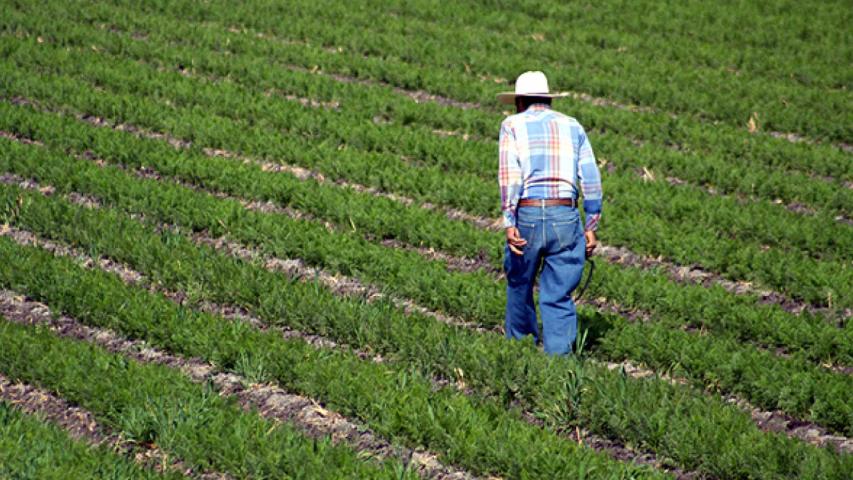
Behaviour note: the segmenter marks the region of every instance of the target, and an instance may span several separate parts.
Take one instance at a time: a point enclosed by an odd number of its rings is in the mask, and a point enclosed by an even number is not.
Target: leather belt
[[[518,205],[519,207],[536,206],[543,206],[541,207],[550,206],[556,206],[560,205],[565,206],[575,207],[576,203],[574,199],[567,198],[563,199],[520,199]]]

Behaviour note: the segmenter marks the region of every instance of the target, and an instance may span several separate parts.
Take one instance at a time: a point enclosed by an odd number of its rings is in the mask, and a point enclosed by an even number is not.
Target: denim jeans
[[[513,254],[507,246],[505,250],[504,268],[507,278],[507,303],[505,324],[506,338],[519,339],[532,334],[537,343],[540,339],[533,293],[534,282],[541,268],[539,295],[539,305],[543,323],[542,340],[545,352],[549,354],[563,355],[571,353],[573,344],[577,335],[577,313],[571,294],[580,282],[584,268],[586,243],[578,209],[566,206],[527,206],[518,208],[516,225],[520,234],[527,242],[522,255]]]

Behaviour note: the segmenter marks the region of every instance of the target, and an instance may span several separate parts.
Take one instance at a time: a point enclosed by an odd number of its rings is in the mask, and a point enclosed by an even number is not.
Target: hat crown
[[[521,74],[517,79],[515,85],[515,95],[526,95],[549,94],[549,88],[547,79],[544,73],[540,71],[528,71]]]

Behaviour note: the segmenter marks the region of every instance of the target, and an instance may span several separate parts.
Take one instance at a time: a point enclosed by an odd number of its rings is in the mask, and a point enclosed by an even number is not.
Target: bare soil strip
[[[672,176],[662,177],[672,186],[688,186],[697,188],[708,195],[721,197],[728,196],[742,203],[758,203],[766,200],[775,205],[780,206],[793,213],[805,216],[814,216],[819,213],[811,206],[797,202],[787,203],[781,199],[764,199],[754,195],[748,195],[737,192],[722,192],[715,188]],[[442,137],[458,137],[465,141],[490,142],[494,143],[494,139],[485,139],[457,131],[436,129],[431,132]],[[636,176],[646,181],[654,181],[657,175],[646,167],[638,167],[631,170]],[[599,160],[601,168],[605,169],[610,173],[617,171],[617,167],[602,156]],[[833,220],[846,225],[853,225],[853,218],[840,214],[832,217]],[[812,178],[832,184],[835,180],[831,177],[819,176],[806,172]],[[683,151],[683,148],[677,145],[668,145],[664,148],[675,151]],[[648,142],[632,139],[632,143],[638,147],[647,144]],[[847,182],[843,184],[845,188],[853,189],[853,182]],[[410,161],[411,166],[417,166],[416,163]]]
[[[495,110],[477,102],[467,102],[436,94],[424,90],[403,88],[386,81],[363,78],[323,70],[318,64],[309,69],[300,65],[279,63],[279,67],[293,71],[321,75],[342,83],[389,88],[395,93],[409,98],[418,103],[428,102],[464,110],[475,109],[490,111]],[[575,100],[599,107],[616,109],[636,113],[660,113],[672,118],[679,118],[681,115],[652,106],[629,104],[605,97],[598,97],[584,92],[568,91],[569,96]],[[261,32],[252,33],[244,28],[227,27],[228,32],[255,36],[253,37],[287,45],[309,46],[309,42],[283,38]],[[750,133],[759,133],[786,140],[792,143],[806,143],[812,145],[820,145],[824,143],[796,133],[773,131],[758,131]],[[290,95],[285,98],[292,101],[296,100],[306,106],[330,108],[336,109],[340,106],[335,102],[319,102]],[[477,78],[482,82],[505,85],[511,88],[511,80],[495,76],[481,75]],[[848,153],[853,153],[853,145],[845,142],[837,142],[828,144]],[[323,50],[329,53],[338,54],[344,52],[347,48],[339,46],[323,46]],[[134,33],[133,38],[138,41],[147,41],[147,36]],[[748,121],[745,128],[748,132],[750,128]],[[190,74],[193,72],[182,71],[181,73]],[[120,31],[113,29],[114,33],[120,33]],[[507,110],[501,113],[513,113]]]
[[[480,103],[459,101],[445,96],[438,95],[422,90],[403,89],[388,82],[355,77],[322,70],[319,66],[309,69],[299,65],[287,64],[281,67],[294,71],[321,75],[335,80],[342,83],[357,84],[389,88],[397,94],[408,97],[418,103],[429,102],[460,109],[476,109],[490,111],[494,110]],[[637,113],[653,113],[664,114],[672,118],[678,118],[683,115],[664,111],[655,107],[630,104],[603,97],[598,97],[583,92],[569,91],[569,96],[575,100],[598,107],[615,109]],[[773,131],[758,131],[750,133],[767,135],[774,138],[785,140],[792,143],[806,143],[810,145],[827,145],[827,143],[821,142],[796,133]],[[828,144],[847,153],[853,153],[853,145],[845,142],[836,142]],[[480,80],[510,85],[510,80],[494,77],[481,77]],[[745,122],[744,130],[749,131],[748,122]],[[512,112],[508,110],[501,112],[507,114]]]
[[[334,412],[328,410],[312,399],[289,393],[274,385],[252,383],[237,375],[218,372],[215,366],[195,359],[187,359],[150,347],[143,342],[126,339],[109,330],[89,327],[71,318],[64,316],[55,317],[46,305],[33,301],[9,291],[1,290],[0,295],[0,312],[17,323],[47,325],[58,335],[96,344],[111,352],[126,356],[142,363],[155,363],[178,369],[197,383],[211,382],[222,394],[235,397],[242,407],[248,411],[256,410],[265,418],[293,425],[313,438],[328,437],[335,443],[343,442],[355,449],[377,458],[400,457],[424,477],[444,480],[477,478],[469,473],[442,465],[434,454],[420,450],[399,450],[386,441],[378,437],[364,426],[355,423]]]
[[[389,298],[374,287],[348,277],[331,274],[320,269],[307,266],[300,260],[269,257],[237,243],[220,238],[213,238],[202,232],[196,232],[193,236],[194,241],[254,263],[263,265],[268,269],[305,281],[318,281],[333,292],[343,296],[355,296],[371,301],[385,298],[395,303],[395,299]],[[811,422],[795,418],[781,411],[764,411],[733,395],[721,395],[723,400],[749,413],[759,428],[765,431],[778,432],[817,446],[829,445],[843,453],[853,453],[853,439],[829,433],[822,427]],[[71,256],[87,267],[96,267],[118,274],[126,283],[141,284],[144,277],[126,266],[106,259],[92,259],[84,253],[71,248],[38,238],[31,233],[8,227],[0,228],[0,235],[9,235],[19,243],[36,245],[59,255]],[[635,461],[641,462],[648,454],[636,453],[615,441],[583,432],[581,438],[583,442],[592,446],[600,446],[617,458],[626,459],[627,452],[631,452]],[[687,385],[688,380],[658,374],[651,370],[625,362],[601,362],[589,359],[610,369],[620,369],[633,378],[652,378],[658,376],[665,381]],[[260,329],[268,329],[264,322],[252,316],[243,309],[207,303],[200,309],[229,318],[246,322]],[[405,304],[397,307],[405,310],[407,305],[421,313],[446,323],[483,332],[496,329],[485,329],[459,319],[434,312],[405,299]],[[299,337],[320,348],[330,348],[341,347],[327,338],[281,329],[283,337]],[[619,306],[600,300],[590,300],[589,305],[621,315]],[[167,292],[160,288],[148,287],[164,294],[173,301],[183,303],[184,294]],[[383,361],[382,357],[368,352],[356,352],[361,358],[379,362]],[[636,321],[645,319],[636,315],[629,320]],[[712,392],[704,392],[710,395],[718,395]],[[655,460],[650,465],[659,465]]]
[[[717,273],[708,271],[696,265],[683,266],[660,257],[642,256],[634,253],[624,247],[608,247],[602,244],[598,250],[608,262],[642,268],[662,268],[675,281],[698,283],[708,286],[715,283],[731,293],[757,295],[762,303],[778,305],[790,313],[799,314],[805,311],[831,319],[833,313],[826,308],[791,298],[781,293],[754,285],[750,282],[729,280]],[[360,192],[386,198],[400,203],[443,212],[450,219],[468,222],[477,227],[497,231],[501,230],[500,219],[472,215],[461,210],[417,201],[406,196],[385,192],[375,188],[341,180],[332,182],[319,172],[288,164],[269,162],[220,149],[204,148],[206,154],[257,165],[266,171],[277,173],[284,172],[303,180],[311,179],[320,183],[331,183]],[[101,117],[73,114],[78,119],[94,125],[131,133],[139,137],[164,141],[178,149],[187,149],[192,143],[169,135],[122,123],[117,124]],[[484,259],[456,259],[446,255],[442,259],[439,252],[421,249],[434,258],[443,260],[462,271],[471,271],[480,268],[492,268]],[[27,138],[0,131],[0,136],[26,143],[42,145]],[[30,105],[45,110],[49,110],[27,99],[17,98],[12,103]],[[853,309],[846,309],[840,316],[840,321],[853,316]],[[679,184],[685,181],[672,177],[666,177],[670,183]],[[851,219],[837,216],[836,220],[846,223],[853,223]],[[644,179],[653,174],[647,171],[638,173]],[[706,189],[709,194],[718,194],[712,189]],[[607,250],[614,255],[607,255]]]
[[[790,313],[798,315],[804,312],[822,316],[840,328],[846,319],[853,317],[853,309],[846,309],[840,315],[827,308],[796,300],[778,292],[744,281],[733,281],[725,278],[721,275],[704,269],[696,265],[681,265],[663,258],[637,254],[626,248],[600,244],[595,253],[608,262],[646,270],[660,269],[676,282],[700,284],[707,287],[718,286],[733,294],[740,295],[756,295],[761,303],[778,306]]]
[[[485,107],[478,103],[461,101],[449,98],[444,96],[433,94],[424,90],[410,90],[395,86],[389,83],[343,75],[329,72],[325,72],[318,68],[309,69],[298,65],[289,64],[279,66],[294,71],[304,73],[318,74],[335,80],[341,83],[356,84],[371,86],[378,86],[390,88],[397,94],[408,97],[417,103],[436,103],[442,105],[465,110],[470,109],[484,109]]]
[[[127,456],[142,466],[161,472],[177,472],[187,477],[208,480],[223,480],[232,478],[222,473],[214,472],[197,472],[172,456],[151,444],[142,444],[125,440],[106,426],[99,423],[93,414],[82,408],[75,406],[46,390],[24,383],[15,382],[0,373],[0,398],[25,413],[38,416],[62,428],[73,438],[95,446],[105,445],[114,451]],[[0,294],[0,311],[8,320],[23,324],[45,323],[37,318],[43,318],[51,313],[39,306],[31,304],[11,292],[3,290]]]
[[[811,145],[819,145],[822,143],[796,133],[773,131],[767,131],[766,134],[776,138],[780,138],[788,141],[792,143],[805,143]],[[836,143],[832,143],[831,145],[847,153],[853,153],[853,144],[842,142],[838,142]]]
[[[297,96],[277,90],[267,90],[264,95],[269,96],[276,95],[289,101],[294,101],[308,108],[320,108],[338,110],[341,105],[337,102],[326,102]],[[772,203],[780,205],[792,212],[803,215],[816,215],[815,210],[805,205],[798,203],[785,203],[778,199]],[[479,137],[460,132],[436,129],[432,133],[444,137],[453,136],[461,138],[465,141],[490,141]],[[599,99],[583,94],[572,93],[573,98],[600,106],[614,107],[619,104],[609,103],[604,99]],[[223,81],[223,78],[213,75],[206,75],[196,74],[184,69],[179,69],[180,73],[188,77],[202,78],[210,82]],[[674,177],[666,177],[670,184],[675,185],[691,184],[690,182]],[[761,199],[744,195],[734,194],[737,199],[744,202],[755,201],[760,201]],[[720,196],[725,195],[713,188],[699,187],[705,192],[710,195]],[[833,218],[837,221],[848,224],[853,226],[853,219],[840,215]],[[655,177],[649,178],[650,172],[646,169],[641,169],[635,173],[642,178],[648,180]],[[388,120],[380,115],[373,118],[376,124],[387,123]],[[642,107],[630,106],[629,111],[653,111]],[[668,145],[668,149],[679,151],[683,148],[675,145]],[[649,142],[634,140],[634,144],[641,145]],[[161,71],[167,70],[162,67],[157,68]],[[383,192],[377,192],[382,195],[388,195]]]
[[[431,210],[441,210],[451,219],[466,221],[485,228],[497,228],[499,224],[497,220],[474,216],[457,209],[437,206],[428,202],[420,202],[414,199],[401,195],[387,192],[368,186],[342,180],[331,181],[321,173],[297,166],[283,163],[273,163],[246,156],[220,149],[205,148],[203,151],[208,155],[232,159],[245,163],[257,165],[264,171],[275,173],[286,173],[294,176],[302,180],[313,180],[319,183],[333,184],[359,192],[389,199],[408,206],[412,205]],[[151,138],[151,132],[124,124],[112,127],[112,128],[133,133],[139,136]],[[176,139],[171,139],[169,143],[173,145],[180,145]]]
[[[487,259],[481,257],[476,259],[457,257],[430,248],[414,247],[392,239],[380,241],[385,246],[413,251],[431,260],[443,261],[453,270],[468,272],[480,269],[493,272],[499,280],[504,274],[494,268]],[[218,197],[238,201],[247,209],[276,214],[323,223],[331,231],[335,231],[336,226],[294,209],[280,206],[271,202],[249,201],[219,192],[214,192],[180,180],[168,179],[167,181],[198,191],[208,193]],[[680,282],[691,281],[709,286],[715,283],[736,294],[750,293],[751,284],[744,282],[734,282],[713,277],[700,269],[676,267],[669,271],[670,277]],[[660,258],[654,259],[639,256],[626,249],[601,246],[601,252],[610,263],[617,263],[647,269],[661,266],[665,261]],[[643,312],[626,308],[605,299],[595,299],[587,303],[599,309],[618,314],[632,320],[648,320],[649,315]],[[758,291],[761,300],[776,304],[795,314],[802,312],[801,305],[771,291]],[[395,305],[407,312],[416,311],[433,317],[433,312],[419,307],[404,299],[394,299]],[[138,177],[160,181],[164,181],[157,171],[144,167],[133,171]],[[838,373],[853,374],[853,367],[835,365],[821,364],[821,366]],[[107,163],[88,154],[81,157],[95,162],[98,166],[103,166]],[[784,357],[789,356],[785,348],[778,347],[772,353]],[[847,309],[836,325],[840,327],[853,309]],[[826,312],[815,307],[813,312]],[[469,323],[468,328],[481,328]],[[437,318],[442,321],[447,321],[443,316]],[[457,319],[460,324],[465,323]],[[253,161],[247,159],[243,162]]]
[[[735,192],[724,193],[711,186],[699,185],[689,181],[673,176],[666,176],[665,179],[670,185],[677,186],[691,186],[696,188],[708,195],[720,197],[727,196],[742,204],[751,203],[758,203],[766,200],[775,205],[778,205],[795,214],[806,216],[816,216],[818,213],[813,207],[797,202],[786,203],[781,199],[770,200]],[[645,181],[653,181],[657,178],[654,172],[645,167],[634,169],[634,174]],[[853,225],[853,219],[842,214],[832,216],[833,221],[848,225]],[[823,178],[820,180],[832,181],[832,179]]]
[[[10,237],[20,244],[37,246],[58,255],[70,257],[86,268],[97,268],[115,274],[126,283],[154,291],[179,304],[185,304],[186,295],[182,292],[173,292],[150,284],[143,275],[120,263],[104,258],[93,258],[74,248],[39,238],[31,233],[10,227],[0,228],[0,235]],[[356,296],[372,301],[385,297],[374,288],[362,285],[356,280],[334,275],[306,266],[298,260],[267,259],[266,268],[305,281],[319,281],[336,294],[344,296]],[[236,321],[243,321],[262,331],[277,331],[285,338],[300,338],[318,348],[337,348],[352,351],[364,360],[380,363],[386,360],[381,356],[371,352],[356,350],[328,338],[287,329],[267,326],[264,322],[242,308],[205,302],[198,309]],[[638,452],[616,440],[599,436],[584,430],[565,434],[573,440],[608,454],[618,460],[663,468],[655,455],[647,452]],[[465,472],[453,471],[440,465],[431,453],[420,451],[406,451],[404,458],[411,456],[411,461],[422,474],[430,478],[473,478]],[[198,243],[210,245],[252,262],[263,261],[263,257],[251,250],[234,243],[197,234],[193,237]],[[358,449],[373,453],[369,439],[361,438],[370,433],[365,427],[356,425],[356,432],[360,432],[361,437],[354,434],[342,437]],[[432,380],[435,388],[452,387],[468,396],[474,392],[458,381],[437,378]],[[627,363],[608,363],[610,369],[620,368],[639,377],[648,377],[654,374],[637,368]],[[424,310],[429,315],[457,326],[472,328],[470,323],[461,322]],[[666,467],[680,479],[695,479],[697,474],[683,471],[676,468]],[[230,394],[241,394],[234,385],[230,384],[218,388]],[[525,420],[535,424],[541,423],[528,413]],[[250,388],[264,388],[267,393],[278,387],[268,385],[263,387],[254,386]],[[255,399],[256,407],[264,413],[264,403]],[[244,380],[228,373],[226,379],[239,379],[245,384]],[[387,447],[387,442],[376,439],[383,448]],[[339,429],[325,434],[340,435]],[[213,371],[207,371],[205,378],[211,377]],[[445,476],[429,474],[435,470]],[[0,294],[0,309],[5,298]],[[104,331],[82,327],[98,333]],[[296,396],[282,392],[277,392],[281,395]],[[167,363],[172,366],[181,367],[177,364]],[[102,332],[98,336],[106,338]],[[312,405],[319,406],[312,400]]]
[[[499,280],[503,274],[496,271],[485,258],[473,259],[457,257],[431,249],[410,246],[395,240],[383,240],[382,244],[390,248],[401,248],[413,251],[431,260],[445,261],[450,269],[468,272],[480,269],[491,270]],[[167,181],[195,190],[240,202],[246,209],[288,216],[294,218],[324,223],[327,229],[334,231],[336,227],[328,222],[323,222],[308,214],[286,207],[281,207],[271,202],[249,201],[223,193],[210,191],[180,180],[168,179]],[[389,296],[394,305],[408,313],[417,312],[437,319],[446,323],[450,323],[478,330],[487,330],[482,326],[434,312],[422,307],[407,299]],[[650,317],[648,313],[623,307],[617,303],[601,298],[581,302],[603,311],[614,313],[634,321],[647,321]],[[139,177],[159,181],[165,181],[155,170],[143,168],[132,171]],[[853,373],[853,367],[825,364],[821,364],[822,367],[835,372],[849,375]],[[361,287],[367,289],[358,295],[367,297],[376,296],[380,292],[374,287]],[[782,357],[788,357],[789,353],[782,347],[778,347],[770,352]],[[102,167],[106,163],[91,156],[85,156],[86,160],[91,160]],[[681,269],[677,279],[691,275],[692,271]],[[333,281],[329,285],[343,285],[348,282]],[[618,253],[625,256],[633,255],[627,250]],[[490,330],[502,331],[499,327]],[[351,286],[349,293],[354,293]]]
[[[607,262],[643,269],[661,268],[673,280],[684,283],[695,283],[707,286],[718,285],[734,295],[756,295],[762,303],[779,306],[790,313],[799,315],[803,312],[819,315],[838,325],[844,324],[845,319],[853,317],[853,309],[845,309],[840,315],[824,307],[793,299],[779,292],[744,281],[732,281],[717,273],[709,271],[697,265],[680,265],[664,258],[637,254],[624,247],[616,247],[600,244],[597,253]],[[501,231],[500,219],[472,215],[460,210],[419,202],[413,199],[351,182],[339,181],[332,182],[320,173],[296,166],[263,161],[220,149],[203,149],[208,155],[232,158],[238,161],[259,165],[264,170],[275,173],[284,172],[300,178],[335,184],[361,192],[393,200],[404,204],[444,212],[449,219],[468,222],[476,227],[496,231]],[[191,143],[168,135],[125,124],[116,124],[100,117],[74,115],[79,119],[94,125],[128,132],[141,137],[165,141],[177,149],[189,148]],[[459,258],[430,249],[418,248],[421,253],[430,258],[445,261],[450,268],[465,272],[473,271],[481,268],[502,275],[486,259]],[[26,143],[39,144],[23,137],[0,131],[1,136]],[[14,103],[40,106],[26,99],[16,99]],[[282,209],[292,216],[300,216],[299,212],[289,209]],[[244,202],[248,207],[259,206],[260,202]],[[267,212],[276,207],[268,202]],[[396,246],[404,247],[401,243],[392,241]]]

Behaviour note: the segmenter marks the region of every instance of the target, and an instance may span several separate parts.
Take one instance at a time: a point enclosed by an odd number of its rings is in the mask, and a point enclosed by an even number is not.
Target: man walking
[[[577,315],[571,293],[580,282],[586,257],[590,256],[597,245],[595,232],[601,214],[602,198],[600,176],[592,149],[583,127],[575,119],[550,109],[551,99],[566,94],[550,93],[545,75],[538,71],[524,73],[517,78],[514,92],[501,93],[497,97],[504,103],[515,103],[517,114],[506,117],[501,126],[499,141],[499,181],[503,218],[507,241],[504,264],[508,284],[505,326],[507,338],[519,339],[532,334],[536,342],[540,340],[533,298],[534,282],[541,269],[539,303],[543,326],[542,339],[547,354],[564,355],[571,353],[577,333]],[[578,185],[582,191],[586,221],[582,227],[578,207]]]

